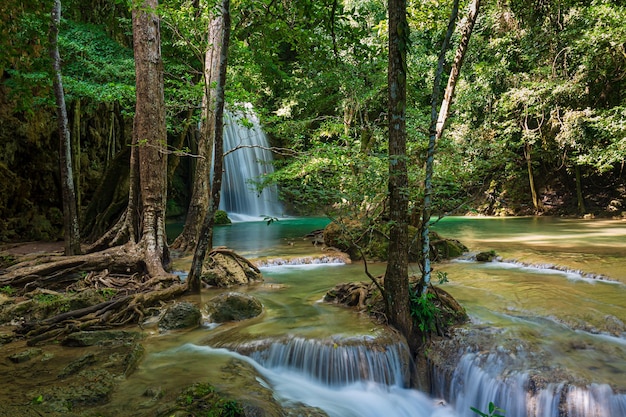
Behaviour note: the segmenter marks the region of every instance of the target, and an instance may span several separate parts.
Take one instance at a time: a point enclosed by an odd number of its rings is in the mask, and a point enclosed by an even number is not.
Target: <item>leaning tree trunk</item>
[[[388,321],[406,337],[413,351],[416,347],[413,336],[413,325],[409,305],[408,256],[408,184],[406,140],[406,55],[408,50],[409,28],[406,18],[406,0],[388,0],[389,22],[388,93],[389,101],[389,177],[388,181],[390,229],[389,236],[388,261],[384,281],[386,298],[385,302]]]
[[[532,167],[532,145],[528,142],[524,142],[524,154],[526,162],[530,189],[532,202],[536,213],[543,211],[543,205],[537,193],[534,179],[534,175]]]
[[[202,107],[202,117],[200,133],[198,144],[198,153],[200,157],[197,161],[193,184],[192,194],[184,226],[181,233],[172,244],[172,248],[185,252],[190,252],[194,250],[197,244],[203,217],[206,213],[209,205],[209,174],[212,162],[214,142],[216,133],[215,114],[216,93],[214,86],[218,79],[219,75],[221,51],[223,47],[223,17],[219,15],[210,20],[208,31],[208,41],[204,65],[204,91]]]
[[[51,13],[51,20],[49,32],[50,51],[53,67],[53,83],[56,100],[57,114],[59,129],[59,153],[64,222],[65,255],[81,254],[80,237],[76,199],[72,166],[71,141],[66,107],[61,75],[61,60],[58,48],[58,27],[60,23],[61,9],[61,0],[55,0]]]
[[[213,179],[208,209],[204,217],[187,281],[189,292],[200,292],[200,278],[205,257],[208,249],[212,247],[212,243],[214,220],[220,202],[223,162],[223,123],[224,101],[224,91],[226,79],[227,61],[230,36],[230,0],[223,0],[221,16],[222,20],[222,45],[219,57],[219,69],[215,94],[215,158],[213,170]]]
[[[429,223],[431,214],[432,194],[432,180],[434,168],[434,156],[436,142],[441,138],[449,112],[455,89],[479,10],[481,0],[473,0],[470,7],[467,23],[463,30],[450,73],[438,116],[436,110],[438,98],[439,81],[436,76],[433,92],[429,143],[427,154],[422,219],[422,295],[425,295],[431,279]],[[452,34],[453,26],[458,10],[458,1],[455,1],[442,51],[439,59],[437,77],[441,72],[445,55],[445,49]]]
[[[139,245],[144,248],[146,268],[152,277],[166,275],[163,264],[168,261],[168,250],[166,241],[165,216],[167,185],[167,153],[163,151],[167,143],[165,111],[163,67],[160,40],[160,22],[157,14],[158,0],[144,0],[133,8],[132,18],[133,22],[133,43],[135,59],[136,81],[136,105],[133,136],[137,157],[139,178],[141,222],[141,238]]]

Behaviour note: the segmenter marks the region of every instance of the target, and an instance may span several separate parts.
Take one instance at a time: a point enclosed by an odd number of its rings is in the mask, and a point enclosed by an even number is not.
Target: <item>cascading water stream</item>
[[[459,417],[476,417],[470,408],[493,402],[506,411],[506,417],[619,417],[626,416],[626,394],[615,393],[608,384],[591,384],[582,387],[563,382],[557,383],[545,382],[542,377],[534,378],[522,371],[512,371],[508,368],[511,358],[506,354],[499,352],[486,354],[469,353],[462,356],[451,377],[435,372],[435,392],[454,403]]]
[[[227,349],[187,344],[172,350],[168,354],[177,355],[191,352],[209,357],[222,355],[248,363],[258,372],[261,384],[269,385],[278,401],[285,405],[298,404],[319,408],[330,417],[456,417],[454,410],[440,401],[436,401],[415,390],[405,388],[404,380],[407,372],[408,348],[402,343],[373,348],[375,341],[362,341],[361,346],[353,341],[346,345],[340,345],[335,341],[324,342],[298,338],[288,341],[270,343],[267,349],[256,349],[253,345],[239,347],[243,349],[250,348],[254,350],[248,357]]]
[[[432,365],[433,389],[431,397],[407,388],[403,350],[392,342],[370,342],[369,337],[377,339],[387,331],[378,329],[364,314],[318,302],[335,283],[364,279],[361,265],[337,262],[325,251],[300,238],[312,230],[323,228],[325,224],[290,219],[267,226],[261,222],[246,222],[216,230],[216,243],[260,258],[266,284],[237,289],[257,296],[266,308],[263,318],[201,329],[191,343],[168,345],[169,358],[155,358],[152,366],[147,360],[142,378],[153,377],[156,384],[178,372],[180,384],[189,382],[191,373],[221,380],[212,374],[217,364],[234,358],[254,367],[256,377],[284,406],[298,403],[322,409],[332,417],[476,417],[469,407],[487,411],[489,401],[506,410],[505,417],[626,417],[626,268],[626,223],[613,221],[584,221],[555,219],[462,219],[444,219],[437,227],[452,229],[442,234],[455,237],[477,250],[494,250],[510,261],[481,263],[472,258],[438,265],[439,270],[448,274],[451,280],[443,286],[467,309],[473,323],[454,331],[453,337],[439,341],[427,355]],[[384,265],[372,264],[373,274],[383,273]],[[318,250],[319,263],[308,256]],[[248,393],[235,388],[234,397]]]
[[[266,187],[259,193],[254,188],[253,182],[261,180],[265,174],[273,173],[272,157],[267,137],[263,131],[258,118],[248,103],[245,107],[245,112],[225,112],[224,139],[224,149],[227,154],[224,159],[224,167],[220,205],[220,209],[226,211],[233,221],[263,220],[264,217],[283,217],[283,211],[278,199],[278,193],[276,187]]]

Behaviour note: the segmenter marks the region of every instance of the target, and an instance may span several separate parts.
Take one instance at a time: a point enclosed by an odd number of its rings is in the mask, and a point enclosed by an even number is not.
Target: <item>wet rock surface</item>
[[[263,311],[263,307],[260,301],[250,295],[234,292],[228,292],[215,297],[208,302],[205,309],[209,316],[211,321],[218,323],[243,320],[259,316]]]
[[[168,307],[165,313],[158,323],[159,330],[171,330],[193,328],[198,327],[201,323],[202,315],[198,307],[194,304],[187,302],[179,302]]]

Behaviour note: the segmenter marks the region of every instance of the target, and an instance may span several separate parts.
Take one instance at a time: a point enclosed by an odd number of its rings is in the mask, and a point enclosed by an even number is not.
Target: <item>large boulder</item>
[[[159,321],[158,326],[160,330],[170,330],[191,328],[198,327],[201,323],[202,314],[196,305],[188,302],[178,302],[169,307],[163,316]]]
[[[208,302],[206,306],[206,310],[212,322],[219,323],[230,321],[239,321],[259,316],[263,311],[263,307],[260,301],[250,295],[234,292],[228,292],[215,297]]]
[[[328,246],[336,248],[348,254],[352,260],[360,260],[363,254],[368,260],[379,261],[386,261],[388,257],[389,226],[385,224],[375,227],[368,227],[359,221],[351,220],[339,225],[331,221],[324,230],[324,243]],[[458,257],[468,250],[462,243],[457,240],[443,238],[434,231],[430,231],[429,235],[431,250],[431,261],[438,261]],[[409,262],[419,262],[421,258],[421,253],[419,229],[409,225]]]
[[[260,270],[248,260],[232,251],[224,248],[217,248],[210,252],[205,261],[200,279],[207,284],[212,286],[223,287],[228,287],[247,284],[264,280]]]

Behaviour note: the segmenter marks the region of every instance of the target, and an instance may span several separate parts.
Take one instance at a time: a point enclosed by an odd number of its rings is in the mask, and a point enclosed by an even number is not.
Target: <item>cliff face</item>
[[[39,240],[53,241],[61,238],[62,220],[58,154],[59,141],[54,109],[43,105],[30,111],[20,110],[19,103],[11,98],[12,92],[0,82],[0,242]],[[99,104],[79,103],[75,101],[68,104],[73,146],[73,159],[80,211],[85,211],[113,158],[129,141],[133,121],[122,115],[118,106],[111,104]],[[6,72],[2,81],[6,82],[9,78]]]

